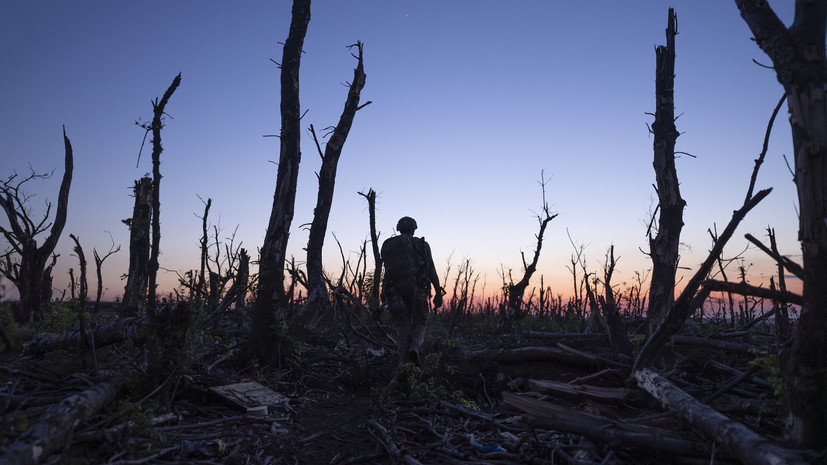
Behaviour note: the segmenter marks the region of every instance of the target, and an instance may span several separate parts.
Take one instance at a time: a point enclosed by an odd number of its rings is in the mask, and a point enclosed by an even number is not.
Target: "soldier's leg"
[[[410,341],[408,349],[409,358],[420,366],[420,357],[421,349],[424,343],[428,314],[428,310],[427,295],[421,294],[417,296],[413,305],[411,316],[412,324],[410,332]]]
[[[411,318],[410,311],[399,294],[393,293],[388,296],[388,306],[396,329],[397,335],[398,352],[400,357],[400,364],[405,362],[409,349],[409,344],[411,328]]]

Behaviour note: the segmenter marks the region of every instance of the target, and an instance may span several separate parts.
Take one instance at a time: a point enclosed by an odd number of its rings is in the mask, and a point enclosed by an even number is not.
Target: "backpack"
[[[395,287],[401,294],[411,295],[416,291],[420,276],[424,274],[425,264],[422,254],[418,249],[419,239],[403,234],[388,239],[383,244],[381,253],[385,269],[385,279],[388,284]]]

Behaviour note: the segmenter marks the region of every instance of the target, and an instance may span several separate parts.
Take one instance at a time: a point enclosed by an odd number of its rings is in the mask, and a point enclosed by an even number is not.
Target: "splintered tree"
[[[653,163],[656,176],[659,214],[657,232],[653,239],[649,231],[650,255],[653,265],[647,321],[647,334],[652,334],[674,301],[675,278],[679,254],[680,235],[683,224],[682,218],[685,202],[681,197],[675,163],[675,143],[679,134],[675,125],[674,96],[675,37],[677,33],[677,20],[674,10],[670,7],[666,32],[666,45],[656,47],[656,107],[655,120],[652,126],[654,157]]]
[[[545,186],[547,182],[541,171],[541,179],[539,183],[542,190],[543,202],[543,206],[542,214],[537,214],[537,219],[539,223],[539,230],[536,236],[537,242],[533,258],[531,263],[526,262],[525,253],[521,253],[522,257],[524,273],[522,278],[516,283],[511,283],[507,285],[507,311],[506,316],[508,319],[519,320],[527,313],[522,309],[523,299],[526,290],[531,278],[536,270],[542,246],[545,229],[550,221],[557,217],[557,214],[551,214],[546,198]]]
[[[334,129],[323,154],[312,124],[310,129],[322,160],[322,165],[318,175],[319,186],[313,220],[310,229],[307,250],[308,300],[302,311],[300,322],[305,329],[311,329],[328,302],[329,297],[322,267],[322,251],[333,199],[337,166],[343,147],[352,125],[356,112],[370,102],[360,106],[360,95],[365,83],[365,76],[363,64],[363,47],[360,41],[349,48],[356,48],[358,54],[353,80],[350,85],[344,109],[337,125]]]
[[[48,224],[51,203],[47,203],[46,213],[40,221],[32,217],[33,213],[27,203],[30,197],[23,189],[25,184],[31,180],[47,178],[50,174],[37,174],[33,172],[25,178],[18,180],[16,173],[0,184],[0,205],[5,213],[9,223],[9,229],[0,226],[0,231],[11,247],[0,259],[0,273],[17,288],[23,309],[27,313],[29,321],[41,312],[43,304],[47,303],[51,293],[51,269],[54,264],[54,256],[51,265],[46,265],[54,251],[67,219],[68,198],[71,184],[73,168],[73,154],[72,147],[64,128],[63,133],[65,152],[65,168],[59,191],[57,207],[53,223]],[[42,245],[38,246],[37,236],[49,229],[49,233]]]
[[[153,166],[152,189],[152,239],[148,266],[149,270],[148,281],[148,296],[147,301],[152,305],[156,299],[156,284],[157,272],[159,268],[158,257],[160,250],[160,183],[161,179],[160,168],[160,156],[163,150],[161,143],[161,130],[163,126],[163,117],[165,113],[165,108],[169,100],[181,82],[181,74],[179,72],[160,100],[156,99],[152,102],[153,108],[153,118],[150,126],[145,128],[152,133],[152,160]]]
[[[376,193],[371,187],[367,194],[359,192],[368,202],[370,236],[373,258],[374,256],[374,270],[370,289],[369,304],[369,309],[373,315],[379,306],[381,274],[383,263],[380,252],[379,245],[379,237],[376,230]]]
[[[129,265],[124,292],[122,307],[126,315],[142,314],[145,303],[149,277],[150,229],[152,206],[152,180],[147,176],[134,183],[133,192],[135,199],[132,218],[123,221],[130,229],[129,256]]]
[[[827,446],[827,371],[824,364],[827,359],[827,244],[827,128],[827,56],[825,52],[825,34],[827,30],[827,0],[796,0],[793,25],[787,29],[765,0],[735,0],[741,15],[751,30],[759,47],[771,58],[778,80],[784,88],[787,98],[795,157],[795,176],[799,205],[799,235],[803,257],[803,306],[791,342],[782,353],[781,360],[785,393],[790,407],[787,436],[794,443],[822,450]]]
[[[299,72],[302,49],[310,17],[310,0],[294,0],[288,37],[284,44],[280,75],[281,95],[280,111],[281,115],[280,151],[276,185],[271,213],[259,260],[259,277],[252,330],[248,345],[247,356],[265,359],[273,359],[275,346],[272,342],[272,328],[276,321],[276,312],[282,313],[287,302],[287,296],[284,288],[285,266],[289,230],[293,219],[299,166],[301,159],[300,143],[301,129],[300,125],[301,113],[299,94]]]

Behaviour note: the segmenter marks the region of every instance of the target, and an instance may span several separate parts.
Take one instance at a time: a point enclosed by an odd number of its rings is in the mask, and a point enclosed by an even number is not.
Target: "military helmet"
[[[411,217],[405,216],[400,219],[397,224],[396,229],[401,233],[408,233],[413,234],[417,228],[417,224],[415,220]]]

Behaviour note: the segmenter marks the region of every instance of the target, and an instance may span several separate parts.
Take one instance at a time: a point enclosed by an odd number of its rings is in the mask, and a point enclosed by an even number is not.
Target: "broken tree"
[[[0,232],[12,248],[0,258],[0,274],[6,278],[17,288],[23,311],[27,313],[30,321],[41,312],[42,307],[51,297],[51,269],[54,264],[54,256],[51,266],[46,264],[54,250],[67,220],[68,198],[73,174],[73,150],[64,128],[63,135],[65,154],[64,173],[59,191],[57,209],[50,230],[48,222],[51,204],[47,202],[47,210],[42,220],[36,222],[26,203],[28,197],[21,189],[27,181],[46,178],[51,175],[33,173],[16,182],[17,174],[0,183],[0,205],[5,213],[9,222],[9,229],[0,226]],[[37,245],[37,236],[49,229],[49,233],[41,246]],[[13,261],[12,256],[18,256]]]
[[[148,284],[149,273],[150,227],[152,207],[152,180],[148,177],[143,177],[133,186],[133,194],[135,199],[132,218],[123,221],[128,227],[130,231],[129,254],[129,266],[122,305],[123,313],[127,315],[143,314]]]
[[[152,188],[152,239],[148,266],[149,270],[148,283],[148,296],[147,300],[150,304],[154,304],[156,297],[156,284],[157,272],[159,268],[158,257],[160,249],[160,183],[161,179],[160,168],[160,156],[163,150],[161,143],[161,130],[163,126],[163,117],[165,113],[165,108],[170,98],[181,82],[181,74],[179,72],[160,100],[156,98],[153,103],[153,118],[150,126],[145,129],[152,131],[152,143],[153,147],[152,156],[153,169]]]
[[[300,315],[300,324],[306,329],[311,329],[329,301],[329,297],[322,267],[322,251],[330,212],[332,205],[338,161],[355,116],[356,112],[370,102],[360,106],[360,95],[365,83],[365,76],[363,64],[363,44],[359,42],[351,46],[357,49],[357,64],[341,117],[322,153],[315,131],[311,124],[310,129],[322,160],[322,165],[318,175],[319,186],[313,220],[310,228],[307,252],[308,299]]]
[[[539,230],[536,236],[537,242],[533,258],[531,263],[526,262],[525,253],[521,253],[524,271],[523,277],[515,285],[512,281],[507,287],[508,301],[507,299],[506,317],[515,321],[520,319],[527,313],[522,308],[525,291],[531,278],[536,270],[542,246],[545,229],[550,221],[557,217],[557,213],[551,215],[548,203],[546,202],[545,187],[547,182],[541,171],[541,179],[539,183],[542,189],[543,203],[543,209],[542,214],[538,214],[537,218],[539,225]]]
[[[650,287],[649,306],[647,312],[647,334],[651,335],[674,301],[675,276],[679,257],[680,236],[683,224],[683,210],[686,203],[681,197],[675,162],[675,143],[679,134],[675,125],[674,97],[675,37],[677,33],[677,20],[674,10],[670,7],[666,32],[666,45],[656,47],[656,107],[655,120],[652,126],[654,158],[653,164],[656,175],[659,213],[657,231],[653,239],[649,230],[650,254],[653,266]]]
[[[285,264],[289,231],[293,219],[299,166],[301,159],[300,141],[301,137],[299,87],[299,70],[303,45],[310,17],[310,0],[294,0],[289,34],[284,44],[280,75],[281,93],[280,110],[281,114],[280,151],[275,192],[269,222],[260,252],[258,285],[252,329],[247,348],[247,357],[271,359],[275,356],[271,329],[278,319],[283,318],[287,301],[287,296],[284,288]]]
[[[795,176],[799,205],[799,235],[803,257],[803,292],[804,304],[789,347],[782,352],[781,362],[784,379],[784,391],[790,406],[787,435],[794,443],[820,449],[827,447],[827,392],[827,372],[824,368],[824,361],[827,357],[827,265],[827,149],[827,55],[825,51],[825,34],[827,30],[827,0],[796,0],[793,24],[787,29],[766,1],[752,0],[735,0],[741,15],[753,33],[757,44],[772,60],[776,74],[786,93],[795,155]]]

